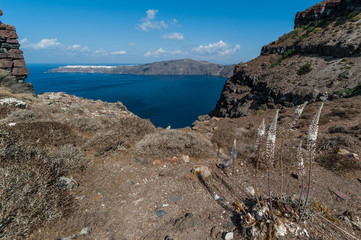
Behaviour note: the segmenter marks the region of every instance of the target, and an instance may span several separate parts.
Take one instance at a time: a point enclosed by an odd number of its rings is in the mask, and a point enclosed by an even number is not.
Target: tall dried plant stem
[[[280,173],[281,171],[280,175],[281,179],[280,194],[280,199],[283,199],[283,187],[284,183],[283,179],[284,181],[283,174],[283,151],[281,151],[280,162]]]
[[[263,119],[261,124],[258,129],[257,138],[257,143],[256,147],[257,155],[255,171],[254,186],[256,199],[258,204],[261,209],[262,207],[262,206],[259,199],[259,196],[257,182],[257,175],[259,167],[260,155],[260,150],[264,139],[265,131],[265,120]]]
[[[269,201],[270,209],[273,220],[274,220],[271,191],[270,178],[270,172],[272,165],[273,167],[273,162],[275,151],[276,134],[277,128],[277,123],[279,110],[278,112],[278,109],[273,120],[269,128],[266,143],[266,155],[268,167],[267,170],[268,193],[269,197]]]
[[[293,117],[291,120],[283,130],[280,134],[282,136],[286,134],[286,132],[290,131],[297,122],[300,117],[302,114],[305,107],[308,103],[308,101],[305,102],[297,107],[294,112]],[[283,164],[283,149],[281,149],[280,154],[280,176],[281,180],[280,193],[280,198],[283,198],[283,190],[284,180],[283,171],[284,173]]]
[[[262,206],[260,202],[259,197],[257,182],[257,175],[259,166],[260,152],[258,152],[257,157],[256,163],[255,174],[254,182],[255,194],[257,202],[260,208],[262,208]]]
[[[308,136],[307,140],[307,144],[309,156],[309,162],[308,181],[308,186],[307,193],[305,201],[305,204],[301,215],[300,220],[302,219],[306,209],[309,196],[310,192],[311,184],[312,164],[313,159],[314,157],[316,142],[318,134],[318,125],[321,113],[323,107],[323,103],[322,102],[318,110],[315,115],[313,120],[309,128]]]
[[[299,174],[301,179],[301,187],[299,201],[296,211],[297,213],[299,209],[302,202],[302,198],[304,187],[304,180],[305,172],[304,167],[303,152],[302,148],[303,140],[301,139],[297,152],[297,157],[299,170]]]

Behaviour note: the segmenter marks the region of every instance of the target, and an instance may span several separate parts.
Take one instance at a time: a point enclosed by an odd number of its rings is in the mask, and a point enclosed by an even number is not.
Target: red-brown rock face
[[[20,45],[17,39],[18,37],[15,27],[11,25],[0,22],[0,69],[4,74],[6,76],[0,79],[0,86],[4,86],[10,88],[14,92],[33,92],[32,85],[24,82],[29,72],[24,59],[23,55],[23,51],[19,49]],[[3,14],[2,10],[0,10],[0,16],[4,15]]]

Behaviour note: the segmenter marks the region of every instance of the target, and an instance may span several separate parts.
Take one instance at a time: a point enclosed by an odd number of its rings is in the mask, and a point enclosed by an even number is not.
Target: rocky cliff
[[[348,96],[350,92],[357,92],[360,86],[361,50],[361,20],[360,1],[349,1],[345,0],[333,1],[328,0],[320,3],[302,12],[297,13],[295,21],[296,25],[294,30],[282,36],[277,40],[263,47],[260,56],[249,62],[236,65],[234,75],[227,80],[215,110],[209,115],[225,117],[237,117],[251,114],[258,110],[263,110],[276,107],[276,105],[291,106],[300,104],[305,101],[327,100],[337,98],[344,95]]]
[[[19,49],[20,45],[17,40],[18,36],[15,27],[9,24],[5,24],[0,21],[0,85],[9,88],[12,92],[16,93],[27,92],[33,92],[32,84],[24,83],[26,78],[29,73],[23,55],[23,51]],[[4,15],[3,14],[2,10],[0,10],[0,16]]]
[[[72,72],[95,73],[122,74],[147,75],[210,75],[215,76],[228,77],[232,76],[234,65],[227,65],[215,64],[204,61],[198,61],[190,59],[179,59],[181,60],[176,60],[156,62],[141,65],[119,66],[115,67],[107,66],[68,66],[50,70],[49,72]]]

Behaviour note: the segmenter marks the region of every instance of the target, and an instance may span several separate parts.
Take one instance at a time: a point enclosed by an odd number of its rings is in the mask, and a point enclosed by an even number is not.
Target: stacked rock
[[[24,59],[23,55],[23,51],[19,49],[20,45],[18,41],[18,36],[16,30],[14,26],[7,24],[3,24],[0,20],[0,81],[0,85],[10,88],[12,91],[17,93],[22,92],[33,92],[32,84],[26,83],[25,84],[25,80],[29,72]],[[4,13],[0,10],[0,17]]]

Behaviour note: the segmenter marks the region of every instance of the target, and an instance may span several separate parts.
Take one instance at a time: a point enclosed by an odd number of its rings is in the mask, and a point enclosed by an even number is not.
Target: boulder
[[[9,58],[16,59],[24,59],[24,58],[22,54],[12,53],[10,51],[8,55],[7,53],[7,57]],[[2,58],[1,55],[0,53],[0,58]]]
[[[14,67],[26,67],[26,64],[24,60],[22,59],[18,60],[14,60]]]
[[[9,53],[19,54],[23,54],[23,51],[19,49],[11,49],[10,48]]]
[[[29,73],[29,72],[28,68],[20,68],[16,67],[12,70],[12,74],[15,76],[21,76],[28,75]]]
[[[13,65],[13,61],[8,59],[0,59],[0,67],[3,68],[11,68]]]
[[[14,44],[18,44],[19,42],[18,43],[17,39],[10,39],[10,38],[6,40],[6,43]]]
[[[0,37],[2,37],[16,39],[18,38],[18,36],[16,32],[12,30],[0,30]]]

